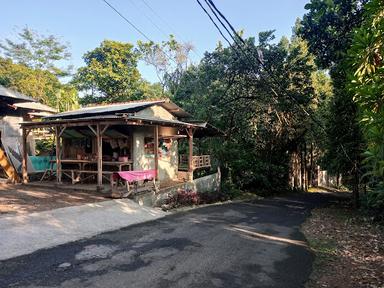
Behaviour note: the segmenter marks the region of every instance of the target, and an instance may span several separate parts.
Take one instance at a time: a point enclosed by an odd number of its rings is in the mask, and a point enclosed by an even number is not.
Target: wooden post
[[[56,175],[57,183],[60,184],[62,183],[62,179],[61,164],[61,143],[60,139],[61,135],[60,126],[56,126],[55,128],[56,146]]]
[[[97,150],[97,183],[98,189],[101,189],[102,187],[102,171],[103,167],[102,162],[102,137],[101,133],[100,124],[97,124],[96,128]]]
[[[27,149],[27,137],[30,131],[25,128],[23,128],[22,131],[22,146],[23,150],[22,165],[22,176],[23,180],[22,180],[24,184],[28,183],[28,175],[27,160],[28,156]]]
[[[158,158],[159,154],[158,152],[159,140],[158,125],[154,126],[154,166],[155,166],[154,168],[156,172],[156,180],[158,180],[158,173],[159,175],[158,168]]]
[[[192,128],[188,128],[187,134],[188,134],[189,153],[188,160],[188,166],[189,180],[193,180],[193,130]]]

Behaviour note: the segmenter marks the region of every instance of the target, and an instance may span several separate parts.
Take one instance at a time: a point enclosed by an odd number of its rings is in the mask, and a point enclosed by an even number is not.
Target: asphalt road
[[[259,201],[211,206],[171,215],[161,219],[99,235],[90,239],[75,242],[0,262],[0,287],[228,287],[303,287],[309,276],[314,255],[308,250],[304,237],[300,231],[300,226],[309,214],[312,207],[334,201],[331,195],[319,194],[308,194],[304,195],[270,199]]]

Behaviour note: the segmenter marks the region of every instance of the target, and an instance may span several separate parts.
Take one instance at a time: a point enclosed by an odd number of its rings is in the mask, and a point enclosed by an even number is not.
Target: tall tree
[[[141,56],[141,59],[148,65],[154,66],[158,79],[162,86],[165,93],[166,88],[172,94],[176,93],[181,76],[188,67],[189,62],[189,55],[193,48],[192,44],[188,43],[181,43],[177,41],[173,35],[170,35],[170,39],[159,43],[138,41],[138,50]]]
[[[359,108],[360,120],[367,143],[367,149],[365,153],[365,167],[367,171],[366,175],[369,181],[369,185],[374,191],[368,194],[369,206],[380,209],[381,214],[384,210],[384,143],[383,139],[384,131],[384,66],[383,62],[384,52],[384,5],[383,1],[377,0],[373,0],[365,6],[365,16],[362,25],[355,31],[352,45],[348,52],[349,58],[349,78],[350,82],[349,87]]]
[[[111,102],[126,101],[134,98],[134,96],[140,85],[141,77],[137,67],[139,55],[134,49],[133,45],[129,43],[124,43],[116,41],[104,40],[101,45],[93,50],[88,52],[83,56],[86,66],[79,68],[74,78],[74,82],[78,88],[86,93],[88,101],[93,102]]]
[[[61,68],[57,64],[69,59],[70,59],[71,55],[67,44],[62,43],[56,36],[52,35],[45,36],[40,34],[33,30],[27,27],[25,27],[17,34],[20,41],[15,41],[10,39],[6,39],[0,43],[0,49],[6,57],[12,59],[15,63],[24,65],[34,69],[46,70],[58,76],[67,76],[71,67]]]
[[[69,84],[62,84],[57,77],[57,76],[46,70],[37,69],[33,69],[22,64],[15,64],[9,59],[0,58],[0,85],[10,88],[25,94],[34,98],[45,104],[55,108],[59,111],[66,111],[78,108],[78,94],[76,89]]]
[[[364,4],[369,0],[311,0],[304,8],[309,11],[303,17],[300,29],[301,36],[309,42],[309,50],[315,55],[318,66],[323,69],[329,69],[343,61],[352,41],[353,36],[352,32],[354,28],[359,26],[362,20]]]
[[[286,189],[288,185],[290,155],[305,141],[304,137],[310,126],[310,120],[298,105],[308,108],[313,103],[312,98],[314,91],[312,84],[312,73],[315,69],[313,58],[303,40],[296,36],[290,40],[284,39],[277,44],[271,43],[273,32],[269,31],[260,34],[258,45],[253,38],[245,40],[244,53],[237,49],[225,48],[219,44],[213,53],[206,53],[204,57],[198,66],[192,66],[184,73],[174,99],[200,118],[209,122],[226,131],[227,136],[226,141],[220,140],[216,144],[213,152],[220,160],[227,178],[236,181],[237,187],[248,190],[252,187],[271,193]],[[262,64],[256,60],[256,56],[261,58]],[[277,91],[275,95],[271,88]]]
[[[320,68],[329,69],[333,84],[334,99],[330,106],[330,116],[327,128],[327,140],[325,159],[324,163],[327,169],[336,174],[343,173],[346,179],[349,177],[355,179],[351,182],[353,186],[355,204],[358,205],[358,192],[360,157],[362,142],[361,131],[358,123],[357,110],[357,106],[353,101],[353,97],[346,87],[347,81],[347,77],[345,71],[347,68],[346,57],[347,51],[351,44],[353,36],[353,29],[361,23],[363,15],[363,7],[367,0],[312,0],[305,7],[308,11],[303,18],[300,33],[309,43],[310,51],[316,55],[317,62]]]

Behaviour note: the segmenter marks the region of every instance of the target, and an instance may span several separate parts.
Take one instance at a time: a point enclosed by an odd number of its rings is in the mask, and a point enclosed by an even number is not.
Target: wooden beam
[[[28,123],[22,123],[21,126],[27,128],[32,128],[53,127],[65,125],[68,129],[68,127],[75,127],[93,125],[99,124],[102,125],[122,125],[143,126],[153,126],[148,124],[144,124],[142,125],[132,121],[128,121],[124,119],[118,119],[114,120],[92,121],[62,121],[50,122],[44,123],[44,121],[40,122]]]
[[[103,167],[102,162],[102,138],[100,126],[101,125],[97,124],[96,129],[96,133],[97,151],[97,185],[100,190],[102,186],[102,177],[103,179],[102,172]]]
[[[189,151],[188,162],[188,171],[190,175],[189,176],[190,180],[193,180],[193,128],[188,128],[187,132],[188,136]]]
[[[102,130],[101,133],[101,135],[103,135],[107,129],[108,129],[110,125],[108,124],[106,124]]]
[[[154,168],[156,172],[156,181],[158,178],[158,164],[159,152],[158,148],[159,144],[159,140],[158,125],[154,126],[154,163],[155,167]]]
[[[28,169],[27,165],[28,159],[27,146],[27,137],[29,133],[30,130],[24,128],[23,130],[22,128],[22,147],[23,151],[22,160],[22,178],[23,183],[27,184],[29,180],[28,177]]]
[[[64,132],[66,128],[65,126],[60,129],[59,130],[59,139],[61,137]]]
[[[61,156],[61,145],[60,136],[61,128],[60,126],[56,126],[55,128],[56,146],[56,179],[58,184],[61,184],[62,182]]]
[[[89,129],[93,132],[95,136],[97,136],[97,132],[91,125],[87,125]]]

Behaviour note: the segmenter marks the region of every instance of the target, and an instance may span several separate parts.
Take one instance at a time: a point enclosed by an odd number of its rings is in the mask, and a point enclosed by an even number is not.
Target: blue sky
[[[82,54],[98,46],[103,39],[108,39],[135,43],[139,40],[145,40],[104,3],[100,0],[69,0],[63,1],[41,0],[14,0],[2,2],[2,16],[0,20],[0,39],[13,38],[18,29],[27,26],[43,34],[53,34],[58,36],[65,42],[70,42],[72,57],[69,63],[78,68],[83,65]],[[165,22],[160,19],[146,6],[142,0],[109,0],[121,13],[129,19],[154,41],[159,42],[166,39],[165,35],[156,28],[147,18],[151,18],[166,34],[175,34],[177,39],[190,42],[196,47],[197,53],[201,55],[206,51],[210,51],[214,49],[218,41],[222,39],[201,9],[195,0],[145,0],[162,18]],[[216,4],[233,24],[237,30],[244,29],[246,36],[255,36],[261,31],[275,29],[277,38],[284,35],[290,36],[296,17],[300,17],[305,13],[304,6],[309,0],[215,0]],[[151,68],[141,63],[139,68],[144,78],[150,81],[156,81],[155,75]],[[199,58],[194,52],[191,56],[195,63]]]

